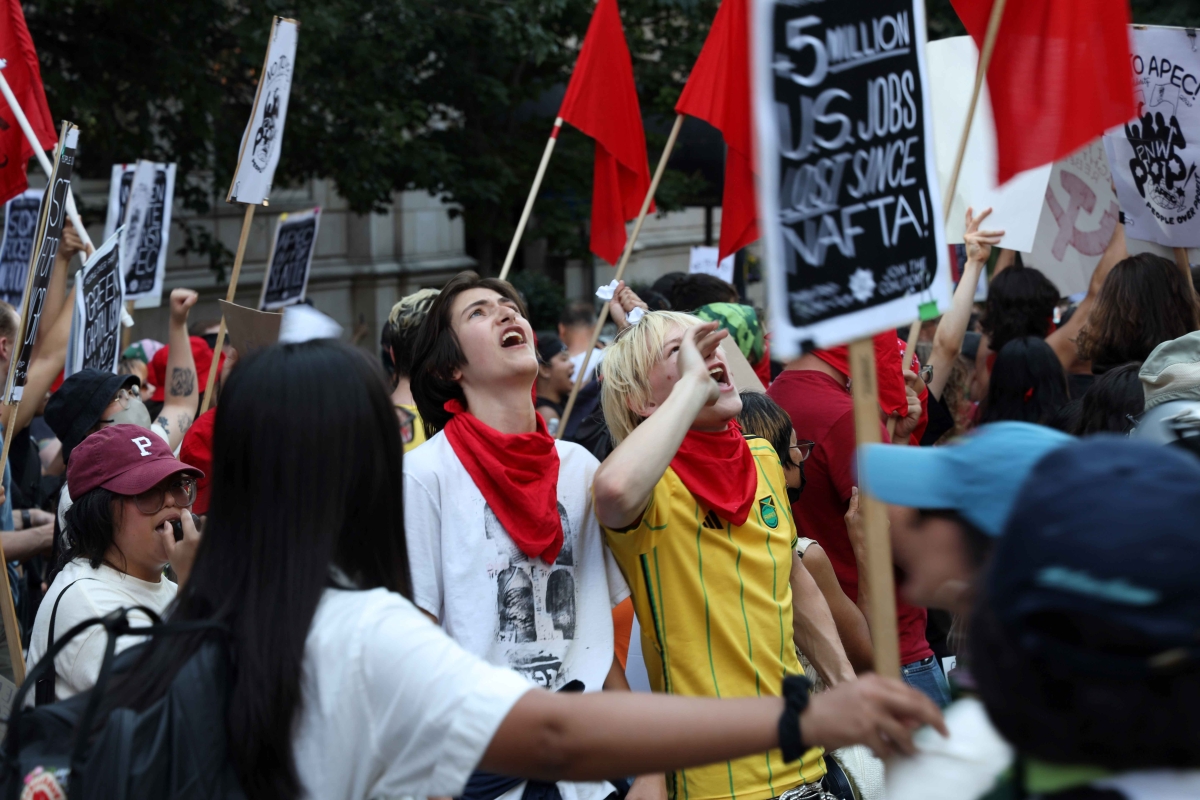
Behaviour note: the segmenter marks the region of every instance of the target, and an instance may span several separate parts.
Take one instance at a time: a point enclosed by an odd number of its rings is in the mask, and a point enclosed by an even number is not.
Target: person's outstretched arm
[[[43,328],[38,335],[39,347],[31,361],[24,390],[24,401],[19,404],[15,426],[16,433],[24,430],[33,420],[42,399],[64,367],[71,327],[76,292],[69,291],[56,319],[48,329]]]
[[[805,567],[821,591],[829,607],[847,657],[858,674],[874,671],[873,647],[869,628],[863,613],[842,589],[827,554],[819,544],[814,542],[805,551],[802,558]],[[866,581],[864,568],[859,569],[860,587]],[[855,492],[851,501],[857,512],[857,496]]]
[[[855,672],[848,659],[830,609],[820,589],[797,553],[793,553],[790,581],[792,592],[794,637],[795,644],[809,659],[827,686],[832,687],[854,679]]]
[[[189,309],[198,301],[198,294],[194,290],[180,288],[171,291],[169,303],[170,308],[169,351],[165,375],[165,401],[156,421],[167,433],[169,446],[173,450],[179,447],[184,435],[193,422],[198,407],[199,395],[197,374],[187,327]]]
[[[718,330],[716,321],[690,327],[683,333],[678,352],[678,379],[666,401],[619,445],[600,466],[595,474],[593,487],[597,517],[604,526],[616,530],[625,529],[638,522],[649,502],[655,486],[662,477],[699,412],[706,406],[715,403],[719,394],[718,385],[709,373],[705,361],[728,334],[726,330]]]
[[[1067,323],[1049,335],[1046,340],[1054,350],[1065,370],[1069,373],[1079,365],[1077,339],[1089,316],[1103,285],[1105,279],[1114,266],[1128,256],[1124,225],[1118,222],[1108,245],[1090,280],[1088,289],[1085,297]]]

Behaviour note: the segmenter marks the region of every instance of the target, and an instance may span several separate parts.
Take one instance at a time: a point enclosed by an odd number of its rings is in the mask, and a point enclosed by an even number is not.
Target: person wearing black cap
[[[573,385],[572,376],[574,366],[566,346],[559,337],[553,334],[542,334],[537,337],[537,349],[539,368],[536,384],[536,410],[546,421],[550,434],[554,435],[557,430],[564,405]]]

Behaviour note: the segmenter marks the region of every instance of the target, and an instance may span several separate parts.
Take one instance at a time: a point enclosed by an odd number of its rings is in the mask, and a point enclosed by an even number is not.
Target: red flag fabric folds
[[[723,0],[720,6],[704,45],[675,108],[677,112],[702,119],[720,130],[727,147],[718,258],[724,258],[758,239],[752,142],[749,52],[749,9],[745,0]]]
[[[48,107],[36,53],[19,0],[3,0],[4,8],[0,15],[0,57],[6,58],[8,62],[3,74],[44,150],[54,147],[57,142],[57,133]],[[0,204],[28,189],[26,169],[29,160],[35,153],[7,103],[0,100]]]
[[[651,184],[645,139],[630,55],[623,30],[616,0],[598,0],[558,116],[595,140],[595,152],[590,251],[611,264],[618,262],[626,243],[625,221],[636,218]]]
[[[987,80],[994,112],[998,152],[998,180],[1002,183],[1022,171],[1064,158],[1110,128],[1123,123],[1135,116],[1129,35],[1130,15],[1128,0],[1008,0],[1003,12]],[[952,0],[955,10],[981,50],[994,0]]]

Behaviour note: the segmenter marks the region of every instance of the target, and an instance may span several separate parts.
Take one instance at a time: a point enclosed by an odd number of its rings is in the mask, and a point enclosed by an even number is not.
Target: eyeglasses
[[[137,386],[120,389],[111,402],[115,402],[119,404],[122,410],[127,410],[134,399],[140,399],[140,393]]]
[[[135,505],[140,512],[147,515],[157,514],[165,505],[168,492],[177,508],[189,508],[195,500],[197,491],[196,478],[189,476],[184,476],[170,479],[170,483],[162,483],[146,491],[134,496]]]
[[[802,463],[808,458],[816,442],[806,441],[798,441],[795,445],[790,445],[789,450],[797,451],[798,457],[797,463]]]

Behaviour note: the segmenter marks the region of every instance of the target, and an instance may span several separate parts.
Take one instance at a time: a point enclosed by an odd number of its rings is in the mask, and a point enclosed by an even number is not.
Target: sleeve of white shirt
[[[459,796],[503,720],[521,696],[537,688],[513,671],[491,665],[462,649],[436,626],[422,618],[414,624],[410,615],[392,614],[380,617],[365,639],[362,664],[366,685],[364,701],[371,714],[373,756],[384,768],[369,796]]]
[[[414,605],[441,620],[442,614],[443,593],[441,547],[441,512],[439,499],[424,484],[420,479],[406,470],[404,476],[405,535],[408,553]]]
[[[56,682],[56,693],[61,698],[90,689],[97,680],[108,641],[107,631],[101,626],[96,625],[72,639],[55,660]],[[55,622],[55,640],[63,638],[74,626],[86,620],[106,615],[115,609],[129,604],[127,599],[108,590],[104,585],[88,586],[81,580],[63,600],[59,607]],[[134,636],[122,636],[117,641],[115,654],[141,642],[146,637]],[[148,626],[151,621],[142,611],[130,610],[128,618],[134,627]],[[61,694],[58,685],[59,679],[63,685]]]

